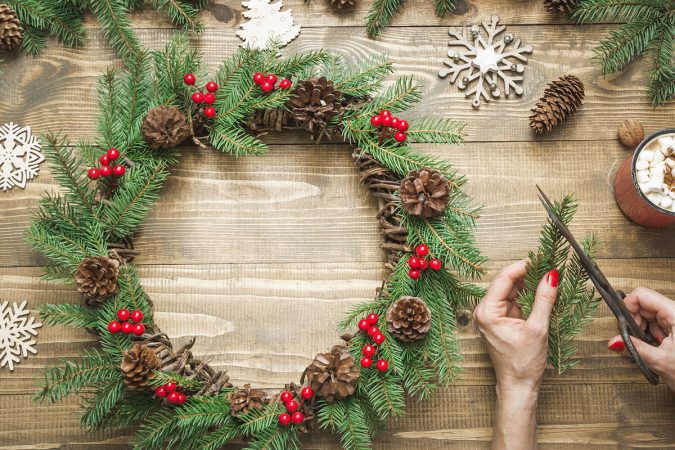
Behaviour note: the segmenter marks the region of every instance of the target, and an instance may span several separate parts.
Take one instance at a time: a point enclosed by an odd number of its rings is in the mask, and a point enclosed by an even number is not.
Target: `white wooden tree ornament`
[[[13,123],[8,123],[0,127],[0,188],[4,191],[11,189],[15,186],[25,188],[27,182],[37,176],[39,172],[39,164],[45,159],[44,155],[39,151],[41,147],[38,138],[32,135],[29,127],[22,128]]]
[[[241,25],[241,30],[237,31],[237,36],[246,41],[241,45],[248,48],[262,49],[266,48],[274,42],[283,47],[300,34],[300,25],[294,25],[294,21],[291,10],[281,11],[283,4],[281,0],[270,4],[270,0],[247,0],[241,4],[249,10],[243,12],[243,16],[249,20]]]
[[[25,308],[27,303],[25,300],[19,305],[12,303],[11,308],[7,301],[0,303],[0,368],[7,366],[11,372],[14,370],[14,365],[20,363],[22,359],[38,352],[35,348],[36,340],[34,339],[38,334],[37,329],[43,325],[35,321],[34,317],[30,316],[30,311]]]

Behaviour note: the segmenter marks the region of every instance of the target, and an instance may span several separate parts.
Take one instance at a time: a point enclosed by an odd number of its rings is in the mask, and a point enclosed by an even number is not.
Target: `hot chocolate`
[[[675,132],[659,136],[646,144],[639,153],[635,164],[636,178],[640,189],[652,204],[667,211],[675,212]]]

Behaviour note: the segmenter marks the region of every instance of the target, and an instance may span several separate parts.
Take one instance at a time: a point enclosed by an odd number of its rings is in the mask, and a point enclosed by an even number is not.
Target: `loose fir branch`
[[[378,36],[383,30],[389,26],[395,14],[404,6],[405,0],[374,0],[367,17],[367,22],[366,31],[371,38]],[[435,4],[435,14],[439,17],[444,17],[444,14],[454,12],[456,0],[434,0]]]

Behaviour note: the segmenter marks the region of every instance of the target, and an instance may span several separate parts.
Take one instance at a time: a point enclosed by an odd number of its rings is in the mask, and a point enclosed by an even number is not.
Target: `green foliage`
[[[548,360],[560,374],[574,365],[579,361],[573,359],[577,349],[573,339],[591,320],[601,300],[595,296],[595,291],[589,285],[589,278],[575,252],[570,252],[570,246],[550,220],[542,228],[538,250],[528,254],[528,268],[524,283],[524,289],[517,298],[525,317],[531,313],[537,287],[541,279],[552,269],[557,269],[559,273],[558,295],[552,313],[550,323]],[[578,205],[572,196],[566,196],[560,201],[555,203],[554,210],[565,224],[570,224]],[[595,236],[589,236],[580,244],[591,257],[595,254],[598,244]]]
[[[640,55],[648,55],[653,67],[648,89],[648,94],[653,106],[661,105],[671,100],[675,95],[675,67],[672,62],[675,55],[675,2],[661,0],[582,0],[574,11],[573,16],[579,23],[625,22],[601,41],[596,51],[597,59],[602,67],[604,75],[621,71]]]
[[[355,397],[350,397],[345,400],[332,403],[322,403],[317,416],[320,427],[331,431],[339,435],[342,445],[345,450],[360,450],[369,448],[371,443],[371,438],[370,431],[367,425],[367,415],[360,400]]]
[[[38,309],[41,318],[44,324],[52,326],[57,325],[70,326],[88,329],[95,329],[99,321],[99,316],[96,311],[86,307],[78,305],[66,304],[47,304],[45,305],[40,305]]]
[[[378,36],[385,28],[389,26],[394,16],[404,4],[406,0],[374,0],[367,17],[367,22],[366,31],[371,38]],[[447,13],[452,12],[455,8],[455,4],[456,0],[435,0],[435,12],[438,17],[442,17]]]

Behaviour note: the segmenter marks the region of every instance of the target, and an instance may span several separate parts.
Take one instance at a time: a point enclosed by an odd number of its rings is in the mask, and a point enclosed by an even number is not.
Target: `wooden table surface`
[[[478,0],[460,5],[457,14],[441,19],[434,16],[431,0],[410,0],[391,26],[377,41],[366,38],[364,24],[370,0],[358,0],[354,12],[333,13],[323,1],[286,0],[303,31],[284,53],[328,47],[353,61],[386,51],[400,74],[411,74],[425,83],[425,98],[413,113],[433,113],[467,122],[465,146],[423,146],[423,150],[452,162],[470,179],[467,190],[486,206],[476,232],[479,247],[489,257],[487,283],[497,270],[534,247],[545,214],[535,196],[535,182],[553,196],[575,191],[581,204],[572,230],[576,233],[596,232],[603,243],[599,263],[615,287],[628,291],[644,284],[675,298],[675,239],[672,230],[649,230],[632,224],[621,214],[613,199],[611,184],[613,173],[629,153],[614,138],[622,119],[638,118],[649,133],[675,124],[675,104],[653,110],[646,100],[647,60],[638,61],[622,73],[605,78],[591,62],[592,50],[612,26],[577,26],[546,13],[540,0]],[[178,341],[197,335],[196,352],[220,367],[226,367],[236,383],[275,388],[297,377],[315,354],[336,342],[335,324],[350,307],[373,296],[385,275],[375,205],[358,182],[348,146],[336,143],[314,147],[303,134],[268,138],[272,145],[268,156],[236,159],[211,150],[187,148],[169,180],[153,213],[144,223],[137,240],[139,272],[156,306],[159,325]],[[603,305],[598,318],[579,337],[579,365],[560,376],[547,369],[538,414],[539,440],[543,449],[675,448],[675,395],[664,386],[650,387],[631,362],[606,351],[606,340],[615,333],[615,321]],[[120,65],[92,20],[88,45],[75,51],[53,43],[37,59],[21,55],[6,57],[0,87],[0,123],[15,121],[40,133],[62,128],[73,140],[94,137],[97,112],[96,77],[111,65]],[[0,449],[126,449],[131,432],[86,433],[79,427],[77,397],[54,405],[31,402],[41,368],[74,356],[96,342],[87,332],[58,327],[41,328],[37,355],[22,362],[14,372],[0,369]],[[409,404],[407,416],[390,422],[390,430],[374,440],[376,449],[488,449],[494,405],[494,373],[472,322],[460,329],[465,368],[462,381],[419,404]],[[475,111],[454,85],[436,77],[447,52],[447,26],[478,23],[496,13],[514,35],[535,48],[526,68],[524,97],[492,102]],[[73,289],[39,279],[44,260],[30,250],[21,239],[41,193],[57,186],[46,163],[39,176],[25,188],[0,193],[0,300],[28,301],[31,310],[46,302],[79,302]],[[587,87],[585,105],[563,128],[545,138],[534,138],[528,126],[527,114],[548,82],[564,74],[577,74]],[[214,68],[241,43],[235,35],[243,9],[236,0],[218,0],[203,15],[207,30],[192,40]],[[158,49],[169,38],[173,28],[158,14],[147,12],[135,17],[137,32],[147,46]],[[306,440],[308,449],[338,449],[335,437],[315,434]]]

